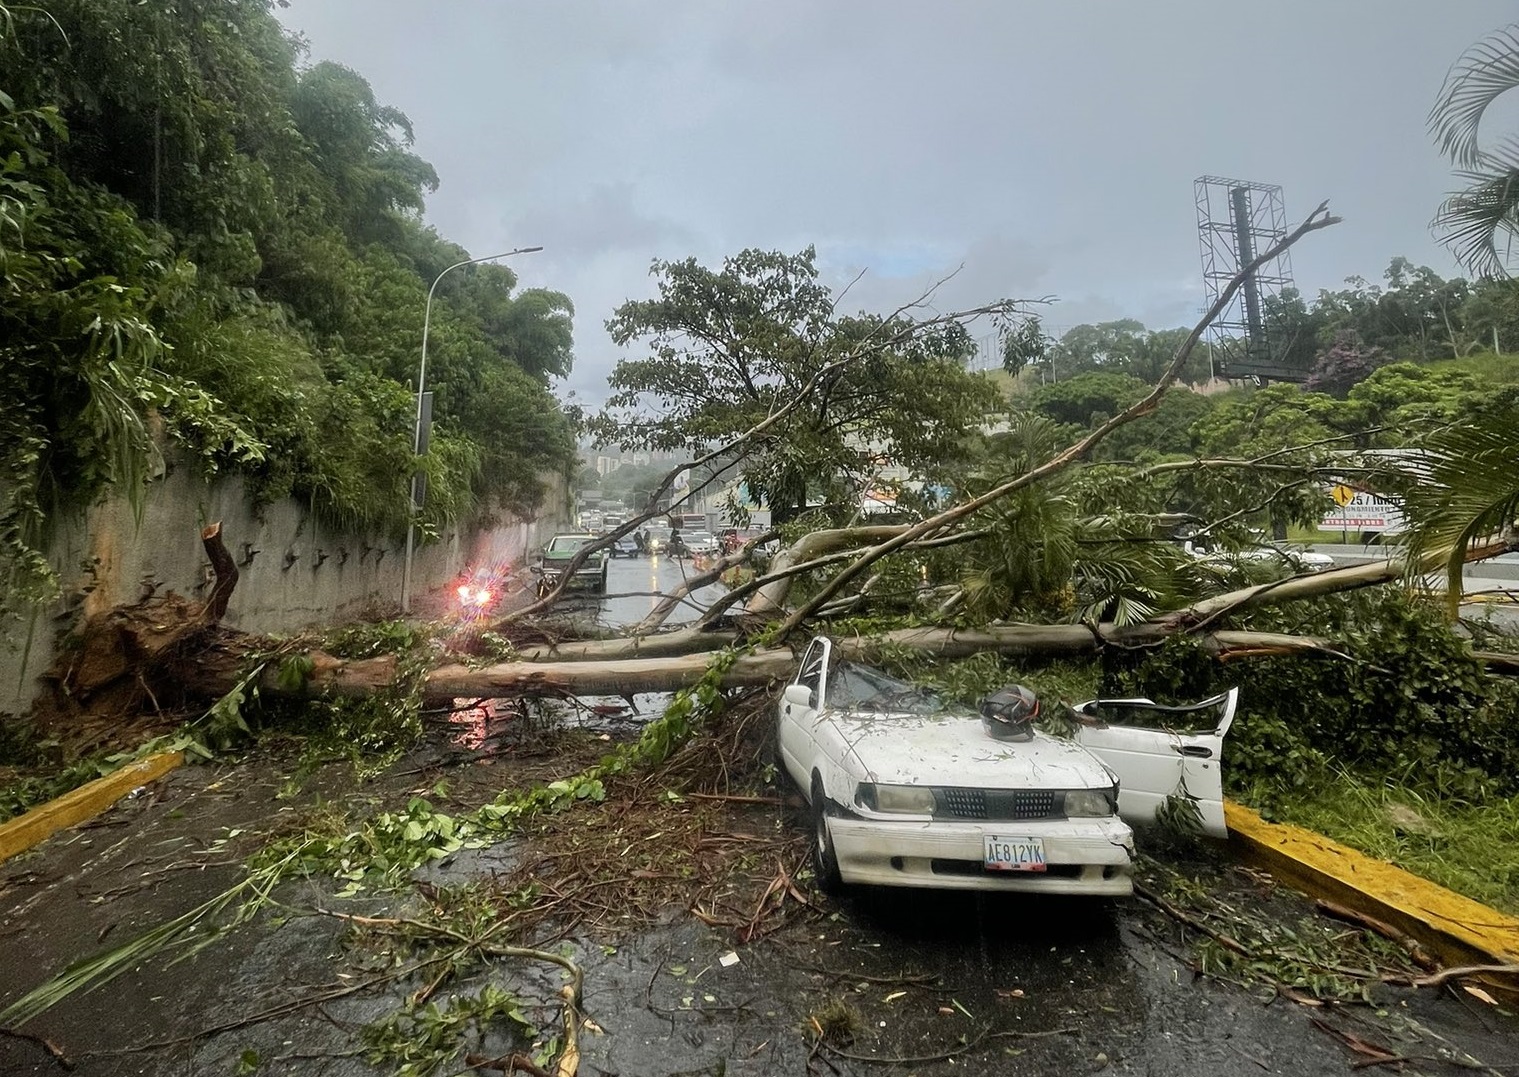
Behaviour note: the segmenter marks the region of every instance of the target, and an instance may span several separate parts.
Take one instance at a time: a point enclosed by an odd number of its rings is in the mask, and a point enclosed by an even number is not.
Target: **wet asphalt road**
[[[1175,925],[1146,904],[868,890],[834,903],[820,897],[778,931],[746,945],[672,904],[662,924],[622,936],[576,937],[573,952],[586,968],[586,1010],[605,1033],[584,1037],[581,1075],[1095,1073],[1170,1075],[1348,1074],[1357,1057],[1311,1022],[1329,1014],[1193,975],[1189,946]],[[374,783],[355,788],[346,767],[327,767],[294,800],[279,795],[293,760],[272,751],[244,764],[187,767],[100,818],[0,867],[0,1007],[71,963],[187,911],[239,879],[238,857],[215,846],[232,828],[269,829],[320,798],[379,810],[426,791],[440,759],[459,759],[458,731],[444,730]],[[366,1075],[380,1072],[354,1056],[356,1027],[394,1009],[405,993],[350,995],[280,1013],[292,1000],[340,990],[357,974],[344,966],[345,929],[333,920],[308,914],[316,906],[395,916],[412,896],[335,901],[329,887],[307,882],[286,886],[283,912],[234,933],[177,965],[151,960],[89,994],[74,996],[23,1029],[57,1044],[85,1077],[235,1074],[241,1059],[258,1056],[258,1074]],[[1379,995],[1379,1007],[1344,1007],[1333,1020],[1408,1055],[1433,1056],[1455,1043],[1498,1073],[1519,1073],[1519,1027],[1487,1006],[1427,992]],[[654,600],[628,592],[668,589],[681,566],[640,560],[614,562],[609,600],[584,607],[607,625],[637,620]],[[835,1054],[812,1057],[807,1019],[828,1003],[847,1004],[860,1023],[847,1053],[904,1059],[892,1067]],[[1302,912],[1302,900],[1233,870],[1216,855],[1196,865],[1212,886],[1232,886],[1231,900],[1285,916]],[[424,874],[434,884],[484,877],[513,867],[516,848],[507,841],[488,850],[465,851]],[[0,1076],[64,1073],[37,1043],[0,1035]],[[558,980],[504,964],[490,976],[528,998],[550,999]],[[507,760],[481,757],[478,766],[447,771],[484,789]],[[951,1061],[939,1056],[990,1028],[999,1037]],[[755,807],[753,827],[796,824],[773,807]],[[1454,1073],[1445,1063],[1419,1061],[1403,1072]],[[546,1003],[527,1007],[530,1016],[552,1020]]]
[[[631,934],[575,938],[571,952],[586,968],[585,1010],[605,1033],[584,1036],[582,1075],[954,1073],[1212,1075],[1345,1075],[1357,1058],[1310,1023],[1320,1012],[1193,975],[1178,929],[1144,904],[871,890],[817,905],[776,933],[746,945],[672,905],[663,924]],[[326,886],[296,882],[280,895],[285,908],[176,965],[157,958],[89,994],[72,998],[25,1027],[61,1047],[82,1076],[230,1075],[250,1052],[262,1061],[258,1074],[345,1076],[382,1073],[354,1056],[356,1027],[395,1009],[410,989],[350,996],[280,1014],[291,1001],[345,988],[355,975],[342,926],[308,912],[317,906],[373,915],[402,915],[415,895],[340,902]],[[243,766],[185,768],[96,822],[0,868],[0,1002],[8,1002],[75,959],[166,921],[237,881],[235,859],[206,852],[229,827],[260,827],[296,807],[277,798],[283,772],[267,760]],[[1345,1007],[1332,1020],[1408,1054],[1427,1056],[1456,1043],[1501,1073],[1512,1073],[1519,1047],[1517,1026],[1483,1005],[1427,995],[1386,996],[1380,1019],[1366,1006]],[[831,1003],[846,1003],[861,1021],[850,1053],[924,1060],[888,1069],[838,1056],[810,1060],[808,1016]],[[505,963],[488,977],[522,995],[528,1015],[550,1026],[557,978]],[[460,854],[425,875],[431,883],[459,882],[512,868],[513,845]],[[0,1036],[0,1075],[40,1077],[64,1072],[37,1044]],[[932,1058],[988,1029],[1001,1037],[953,1062]],[[409,792],[399,774],[366,791],[379,806]],[[328,774],[315,792],[339,796],[345,774]],[[1257,899],[1293,912],[1299,899],[1279,893]],[[1420,1064],[1409,1072],[1452,1073],[1442,1065]],[[487,1053],[510,1045],[486,1040]]]
[[[689,576],[698,572],[690,560],[661,556],[613,559],[609,564],[608,597],[597,604],[597,622],[606,627],[620,627],[638,622],[652,610],[661,596],[675,589]],[[668,623],[674,625],[692,620],[726,589],[715,584],[695,591],[681,607],[672,613]]]

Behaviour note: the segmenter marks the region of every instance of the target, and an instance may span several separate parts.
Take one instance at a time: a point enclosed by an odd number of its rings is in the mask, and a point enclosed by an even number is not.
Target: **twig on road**
[[[1065,1035],[1080,1035],[1077,1028],[1067,1027],[1063,1028],[1034,1031],[1005,1031],[993,1032],[989,1028],[970,1040],[938,1053],[918,1056],[883,1056],[854,1053],[829,1045],[820,1039],[816,1046],[829,1053],[848,1060],[881,1065],[907,1065],[946,1061],[997,1040],[1008,1039],[1039,1039]]]
[[[71,1071],[75,1068],[75,1064],[71,1061],[61,1046],[42,1036],[0,1026],[0,1035],[37,1044],[56,1062],[64,1069]]]

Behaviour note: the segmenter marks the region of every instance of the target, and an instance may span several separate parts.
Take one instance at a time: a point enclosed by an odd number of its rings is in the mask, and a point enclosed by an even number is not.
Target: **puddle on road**
[[[662,715],[673,694],[664,692],[565,698],[455,699],[439,723],[452,749],[488,755],[501,748],[545,733],[583,731],[616,740],[634,736],[651,720]],[[642,619],[657,602],[656,594],[672,590],[683,581],[687,568],[682,562],[656,558],[612,561],[608,589],[610,594],[604,598],[581,594],[566,595],[548,622],[561,622],[566,635],[594,636],[598,631],[621,629]],[[694,593],[691,604],[669,619],[666,628],[675,628],[691,619],[726,589],[715,585]],[[470,633],[479,634],[479,623],[461,629],[456,648],[467,652]]]
[[[518,696],[511,699],[456,699],[441,724],[452,748],[489,755],[499,749],[550,732],[584,731],[617,740],[634,736],[670,704],[671,693],[639,693],[632,696],[583,696],[560,700]],[[686,576],[683,564],[655,557],[648,559],[622,559],[612,562],[607,598],[580,594],[566,595],[554,613],[563,622],[567,635],[593,636],[600,630],[619,629],[642,619],[659,600],[654,596],[675,588]],[[666,627],[678,627],[726,590],[713,585],[695,592],[691,605],[671,617]]]

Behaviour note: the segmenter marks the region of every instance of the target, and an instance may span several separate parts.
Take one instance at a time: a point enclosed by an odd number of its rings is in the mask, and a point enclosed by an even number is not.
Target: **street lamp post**
[[[425,309],[420,362],[417,382],[413,448],[414,456],[420,456],[422,448],[424,397],[431,307],[436,289],[443,278],[453,270],[469,265],[492,261],[516,255],[541,251],[542,246],[534,246],[461,261],[447,267],[438,274],[428,291]],[[420,473],[414,471],[411,481],[411,509],[409,517],[404,560],[401,605],[403,613],[411,613],[411,587],[415,541],[415,521],[421,508],[420,485]]]

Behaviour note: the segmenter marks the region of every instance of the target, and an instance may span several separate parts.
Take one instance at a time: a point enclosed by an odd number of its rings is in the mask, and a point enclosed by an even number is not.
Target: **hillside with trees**
[[[99,0],[60,0],[45,7],[0,5],[0,471],[0,587],[12,601],[48,593],[51,575],[40,551],[51,520],[110,489],[136,500],[170,444],[208,473],[236,470],[259,503],[293,495],[342,525],[396,532],[408,519],[415,381],[427,287],[445,267],[470,256],[424,223],[424,199],[440,182],[432,167],[412,151],[412,128],[403,112],[379,101],[362,75],[335,63],[307,64],[301,43],[282,30],[269,3],[222,0],[127,5]],[[507,267],[480,265],[442,281],[431,323],[428,386],[435,394],[431,449],[419,461],[429,480],[423,531],[492,512],[530,510],[544,495],[537,476],[573,465],[573,426],[548,389],[572,365],[571,301],[560,292],[518,289]]]

